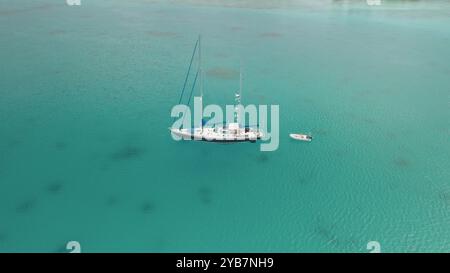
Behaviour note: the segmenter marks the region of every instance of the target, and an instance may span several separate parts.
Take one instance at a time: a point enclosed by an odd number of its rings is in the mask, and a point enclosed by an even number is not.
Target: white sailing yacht
[[[262,138],[263,134],[257,126],[253,127],[249,126],[242,126],[236,121],[239,121],[239,110],[238,105],[241,105],[242,83],[242,72],[240,72],[240,86],[239,90],[235,95],[235,113],[234,122],[222,124],[216,124],[210,127],[204,127],[203,121],[201,127],[193,128],[168,128],[175,135],[183,137],[183,139],[214,142],[243,142],[247,141],[254,142],[257,140]],[[196,43],[189,67],[180,99],[181,101],[192,64],[197,48],[198,46],[198,63],[199,61],[198,69],[191,92],[189,99],[192,95],[192,90],[194,89],[198,74],[200,77],[200,100],[203,104],[203,73],[201,65],[201,37],[199,37]]]

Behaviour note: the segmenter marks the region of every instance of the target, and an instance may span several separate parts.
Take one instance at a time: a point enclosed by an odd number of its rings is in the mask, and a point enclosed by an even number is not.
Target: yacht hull
[[[196,130],[192,131],[192,129],[176,129],[170,128],[171,133],[176,136],[180,137],[185,140],[189,140],[211,142],[227,143],[244,142],[255,142],[261,138],[262,134],[258,132],[250,132],[239,134],[230,134],[216,133],[211,130]]]

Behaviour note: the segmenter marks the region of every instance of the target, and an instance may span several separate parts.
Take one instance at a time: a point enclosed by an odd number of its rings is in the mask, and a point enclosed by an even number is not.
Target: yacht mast
[[[240,119],[239,121],[240,115],[240,107],[237,106],[241,105],[242,84],[242,69],[240,65],[240,69],[239,76],[240,74],[239,85],[239,89],[237,93],[235,95],[235,118],[236,122],[240,123]]]
[[[242,89],[242,68],[240,65],[240,80],[239,95],[239,104],[241,103]]]
[[[203,71],[202,66],[201,49],[201,35],[199,35],[199,67],[200,85],[200,94],[201,100],[203,97]]]
[[[198,39],[199,43],[199,66],[198,64],[199,69],[200,83],[200,97],[201,109],[203,109],[203,71],[202,66],[201,49],[201,36],[200,34]],[[203,118],[201,124],[201,129],[203,129]]]

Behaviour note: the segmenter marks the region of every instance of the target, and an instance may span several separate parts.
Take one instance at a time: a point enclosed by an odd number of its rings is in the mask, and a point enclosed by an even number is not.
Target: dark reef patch
[[[141,212],[147,214],[153,212],[155,207],[153,203],[151,202],[146,202],[142,204],[140,208]]]
[[[126,160],[136,158],[141,156],[144,154],[144,150],[138,147],[134,146],[127,146],[111,154],[110,158],[114,160]]]
[[[106,199],[106,205],[110,207],[113,206],[117,205],[119,202],[119,198],[116,196],[108,196]]]
[[[310,183],[316,178],[317,174],[317,172],[316,171],[311,169],[311,170],[306,171],[302,171],[302,173],[298,181],[299,181],[300,184],[305,185]]]
[[[211,188],[210,188],[206,186],[201,186],[198,191],[199,196],[202,204],[208,205],[212,203],[212,192]]]
[[[28,199],[30,200],[26,200],[18,205],[16,208],[16,212],[19,213],[26,213],[30,211],[34,208],[35,208],[36,204],[36,200],[34,199]]]
[[[334,227],[334,225],[327,224],[322,221],[318,220],[317,222],[314,230],[317,235],[321,238],[328,243],[333,243],[331,244],[336,245],[338,240],[337,236],[332,231]]]
[[[404,158],[396,158],[393,162],[395,166],[396,166],[400,168],[406,168],[411,166],[411,162],[408,160]]]
[[[298,178],[298,182],[303,185],[308,184],[309,181],[307,181],[309,180],[303,177],[299,177],[301,178]]]
[[[265,153],[260,153],[262,154],[258,155],[257,160],[258,158],[258,162],[264,163],[268,161],[269,160],[269,156]]]
[[[351,250],[353,251],[357,249],[359,250],[361,245],[359,241],[351,237],[345,238],[339,238],[333,230],[336,228],[335,224],[323,223],[325,222],[317,220],[315,229],[315,233],[321,238],[328,244],[332,245],[333,247],[348,251]]]
[[[450,205],[450,190],[446,189],[448,190],[444,190],[440,191],[438,195],[440,200],[446,204],[446,205]]]
[[[239,72],[236,70],[220,67],[215,67],[217,68],[213,68],[206,71],[207,76],[209,76],[214,77],[219,79],[228,80],[237,79],[239,75]]]
[[[55,143],[55,146],[56,150],[61,151],[65,150],[67,147],[67,143],[62,141],[59,141]]]
[[[48,193],[53,194],[57,194],[61,192],[63,187],[63,183],[59,181],[55,181],[46,186],[46,190]]]
[[[396,139],[397,138],[397,134],[396,134],[393,132],[387,132],[386,135],[387,138],[392,139]]]
[[[321,225],[317,225],[315,229],[315,231],[318,235],[326,240],[330,240],[335,238],[332,234],[329,228],[325,226]]]

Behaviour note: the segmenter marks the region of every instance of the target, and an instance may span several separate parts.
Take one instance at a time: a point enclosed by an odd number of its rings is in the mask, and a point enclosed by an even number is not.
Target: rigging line
[[[186,115],[186,111],[189,106],[190,102],[196,83],[199,73],[199,71],[197,71],[193,84],[193,86],[192,86],[188,101],[187,106],[183,114],[183,118],[182,123],[183,125],[184,121]]]
[[[199,43],[199,39],[197,39],[192,56],[190,62],[190,63],[185,79],[184,84],[182,90],[181,96],[180,97],[178,105],[179,104],[180,104],[182,100],[183,96],[186,86],[187,82],[190,72],[194,57],[197,50],[198,45]]]

